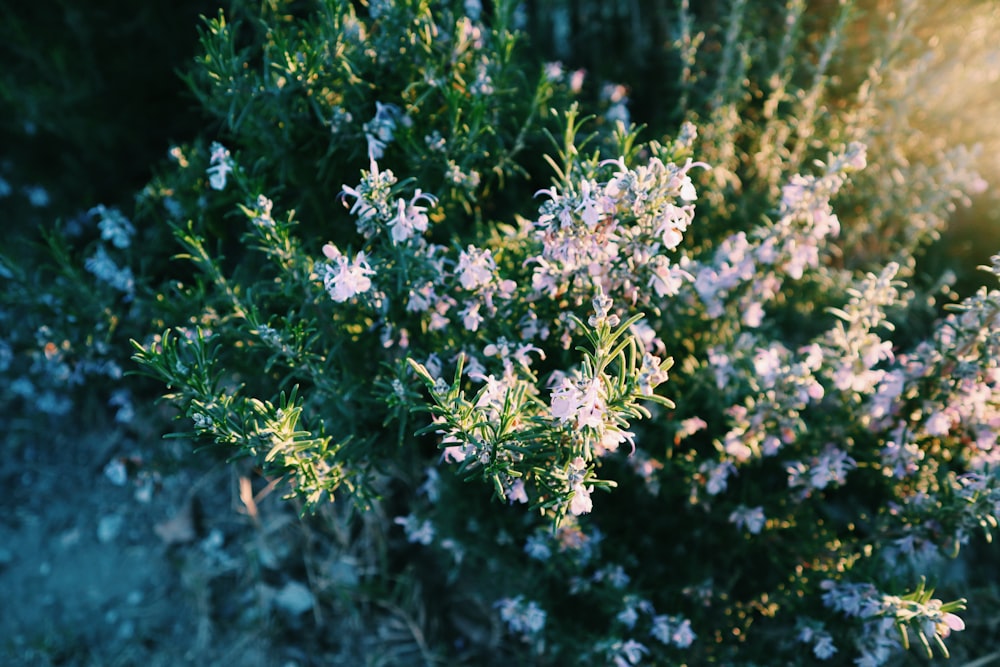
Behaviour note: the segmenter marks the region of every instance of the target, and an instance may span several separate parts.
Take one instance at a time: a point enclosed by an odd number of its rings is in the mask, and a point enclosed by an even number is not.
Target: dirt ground
[[[104,434],[60,435],[47,442],[7,433],[0,473],[0,590],[5,601],[0,616],[0,664],[9,666],[240,665],[303,667],[316,659],[283,634],[291,628],[302,628],[314,604],[305,584],[251,565],[263,555],[261,513],[269,512],[268,521],[292,526],[298,517],[281,503],[264,499],[253,518],[239,498],[237,468],[215,463],[203,468],[171,462],[171,451],[185,446],[179,441],[140,442],[114,429]]]

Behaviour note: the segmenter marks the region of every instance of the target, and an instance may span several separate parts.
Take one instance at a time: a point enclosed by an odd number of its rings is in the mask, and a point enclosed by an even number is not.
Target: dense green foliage
[[[3,318],[13,324],[0,347],[5,401],[52,415],[67,415],[82,384],[103,378],[120,422],[147,404],[149,384],[119,384],[126,365],[157,381],[191,441],[229,458],[247,458],[313,513],[344,501],[364,543],[387,545],[364,555],[370,565],[350,588],[316,586],[318,605],[351,605],[398,588],[436,592],[407,602],[424,622],[413,647],[386,647],[385,660],[559,664],[884,664],[912,642],[928,654],[946,653],[965,601],[941,602],[926,581],[959,599],[967,582],[947,579],[949,558],[996,527],[1000,487],[995,470],[1000,407],[1000,267],[994,257],[983,286],[943,249],[957,210],[984,193],[992,162],[925,104],[948,67],[927,27],[951,14],[944,3],[835,3],[677,3],[632,11],[622,3],[555,3],[548,13],[507,2],[331,2],[239,2],[203,19],[197,56],[183,77],[207,122],[191,140],[178,140],[127,213],[88,202],[75,234],[50,234],[51,267],[37,272],[5,256]],[[87,133],[41,115],[37,123],[82,139]],[[967,10],[997,23],[996,11],[979,5]],[[40,104],[50,92],[41,89],[21,102]]]

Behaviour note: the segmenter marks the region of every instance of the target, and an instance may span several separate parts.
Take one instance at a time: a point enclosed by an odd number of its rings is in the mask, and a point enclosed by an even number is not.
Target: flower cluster
[[[587,176],[538,192],[548,197],[534,223],[536,240],[541,244],[541,252],[528,260],[533,265],[532,286],[536,294],[555,299],[566,293],[577,301],[597,287],[632,302],[648,303],[651,296],[668,297],[678,293],[680,284],[692,278],[682,265],[672,264],[666,252],[677,248],[694,216],[695,189],[688,170],[707,165],[689,160],[682,166],[664,162],[657,156],[645,164],[630,169],[623,158],[601,162],[601,168],[613,166],[610,177],[602,183]]]

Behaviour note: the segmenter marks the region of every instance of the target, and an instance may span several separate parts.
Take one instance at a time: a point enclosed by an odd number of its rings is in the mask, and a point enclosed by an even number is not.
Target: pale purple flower
[[[422,200],[432,205],[436,204],[436,198],[417,189],[413,197],[407,202],[401,198],[397,200],[396,209],[396,214],[389,222],[390,235],[395,244],[411,238],[414,234],[426,232],[428,225],[428,218],[426,214],[427,207],[417,204]]]
[[[320,273],[325,288],[335,302],[344,302],[361,293],[367,292],[372,286],[369,276],[374,275],[374,271],[368,263],[364,252],[358,252],[353,260],[349,260],[333,244],[328,244],[323,247],[324,254],[333,261],[320,267]]]
[[[519,595],[514,598],[502,598],[493,605],[498,608],[501,620],[506,623],[511,632],[518,634],[537,634],[543,630],[546,622],[546,613],[535,601],[525,601],[523,596]]]
[[[729,521],[739,529],[746,528],[746,530],[752,534],[759,534],[765,525],[766,519],[765,515],[761,506],[751,508],[741,505],[729,515]]]
[[[523,479],[515,479],[506,490],[506,494],[508,501],[512,503],[517,502],[523,504],[528,503],[529,499]]]
[[[582,427],[589,427],[597,429],[603,426],[606,417],[607,407],[604,397],[603,386],[599,378],[595,377],[586,384],[579,395],[579,406],[577,412],[577,426]]]
[[[924,425],[924,429],[928,435],[939,437],[947,435],[950,431],[952,426],[952,421],[946,411],[939,410],[932,413]]]
[[[684,284],[694,280],[693,276],[679,266],[670,262],[668,258],[661,256],[655,256],[652,261],[652,276],[649,281],[649,285],[653,288],[657,295],[661,297],[677,295]]]
[[[619,646],[613,657],[614,667],[625,667],[637,665],[641,662],[643,655],[648,654],[650,650],[640,643],[632,639],[629,639]]]
[[[657,640],[666,645],[671,644],[672,626],[669,615],[657,615],[652,620],[652,627],[650,633]]]
[[[470,301],[463,310],[459,311],[459,314],[462,319],[463,324],[466,330],[473,332],[477,331],[484,318],[480,312],[481,303]]]
[[[563,376],[555,387],[551,390],[550,407],[550,411],[553,417],[564,423],[574,418],[579,407],[579,391],[574,383],[570,378]]]
[[[593,502],[590,496],[593,489],[593,486],[586,486],[582,483],[577,483],[571,488],[572,496],[570,503],[569,510],[572,515],[577,516],[591,512],[593,508]]]
[[[628,606],[616,615],[616,620],[624,625],[631,630],[635,625],[639,618],[639,614],[635,607],[630,605]]]
[[[394,135],[398,122],[406,120],[401,109],[396,104],[386,104],[376,101],[376,115],[363,126],[368,146],[368,156],[371,161],[379,160],[383,156],[386,145],[394,139]]]
[[[705,486],[707,492],[711,495],[716,495],[726,490],[729,477],[737,471],[732,462],[728,461],[721,461],[714,464],[707,462],[702,466],[704,472],[708,472],[708,477]]]
[[[466,250],[460,252],[456,274],[462,287],[468,290],[473,290],[487,285],[492,281],[496,267],[491,251],[487,249],[479,249],[469,244]]]

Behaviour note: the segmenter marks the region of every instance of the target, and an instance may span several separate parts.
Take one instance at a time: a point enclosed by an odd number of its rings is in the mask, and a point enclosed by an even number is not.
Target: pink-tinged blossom
[[[754,451],[748,444],[747,429],[744,427],[739,427],[728,431],[722,443],[722,450],[734,461],[738,463],[744,463],[750,459],[753,455]]]
[[[691,626],[690,620],[679,616],[658,615],[653,617],[650,635],[664,645],[672,645],[684,649],[688,648],[693,644],[697,637]]]
[[[604,390],[599,378],[594,378],[582,384],[575,381],[563,376],[552,390],[550,401],[550,413],[563,424],[572,421],[580,428],[587,427],[598,429],[603,428],[607,409],[604,397]]]
[[[705,429],[708,425],[706,421],[699,417],[692,417],[682,421],[675,435],[675,440],[679,442],[693,434]]]
[[[320,266],[319,272],[325,288],[335,302],[344,302],[361,293],[367,292],[372,286],[369,276],[374,275],[374,271],[368,263],[364,252],[358,252],[353,260],[349,260],[333,244],[328,244],[323,247],[323,252],[332,262]]]
[[[742,308],[741,319],[744,325],[749,328],[757,328],[762,324],[765,313],[762,304],[757,301],[753,301]]]
[[[529,500],[524,482],[522,479],[515,479],[506,490],[506,496],[509,502],[512,503],[516,502],[524,504],[528,502]]]
[[[593,502],[590,496],[593,488],[592,486],[586,486],[582,484],[576,484],[571,490],[573,494],[569,506],[569,510],[572,515],[577,516],[591,512],[593,507]]]
[[[661,255],[654,257],[651,262],[651,277],[648,283],[659,297],[677,296],[684,284],[692,282],[694,278],[691,273],[683,269],[679,265],[673,264],[665,257]]]
[[[394,243],[399,243],[407,240],[416,234],[422,233],[428,229],[428,218],[426,214],[427,207],[417,204],[422,200],[432,205],[436,204],[436,198],[417,189],[413,197],[407,202],[401,198],[396,201],[396,214],[388,223],[391,237]]]
[[[583,387],[579,397],[579,404],[576,415],[578,427],[600,428],[604,424],[607,408],[604,398],[603,386],[599,378],[593,378]]]
[[[786,468],[789,475],[789,488],[805,487],[806,496],[812,489],[821,490],[831,485],[843,485],[846,481],[847,474],[857,466],[857,462],[842,450],[832,445],[828,445],[821,454],[815,457],[807,464],[801,461],[792,462]]]
[[[922,449],[916,443],[899,443],[894,440],[887,441],[880,452],[884,475],[898,479],[902,479],[916,473],[925,455]],[[902,428],[896,430],[900,436],[906,431]]]
[[[463,324],[466,330],[473,332],[477,331],[480,324],[484,321],[484,317],[480,314],[480,306],[482,305],[477,302],[469,302],[463,310],[459,311],[459,314],[462,319]]]
[[[669,203],[663,207],[659,224],[654,232],[661,240],[665,248],[673,249],[680,245],[683,238],[683,233],[687,230],[690,220],[690,213],[684,209]]]
[[[634,433],[613,428],[607,428],[601,435],[600,439],[594,449],[594,455],[599,457],[609,452],[616,452],[622,443],[629,443],[632,452],[635,451]]]
[[[671,641],[676,647],[684,649],[690,647],[696,639],[696,635],[692,629],[690,619],[679,619],[671,634]]]
[[[569,465],[567,472],[567,480],[572,496],[570,500],[569,511],[575,517],[592,511],[593,503],[590,496],[594,486],[584,484],[587,468],[586,463],[582,457],[576,457]]]
[[[462,463],[469,455],[474,453],[475,449],[471,444],[462,442],[454,436],[445,436],[441,443],[446,445],[443,449],[442,457],[446,462],[453,463]],[[453,442],[457,444],[445,444]]]
[[[428,331],[438,331],[446,329],[451,323],[450,319],[446,316],[453,302],[451,300],[443,299],[437,302],[430,314],[430,318],[428,324]]]
[[[924,429],[927,434],[932,436],[939,437],[947,435],[950,431],[952,427],[952,420],[946,410],[939,410],[932,413],[924,424]]]
[[[487,249],[479,249],[469,244],[466,250],[461,251],[456,269],[456,274],[462,287],[467,290],[473,290],[488,285],[493,279],[496,268],[491,251]]]

